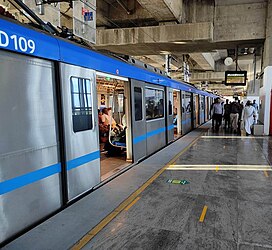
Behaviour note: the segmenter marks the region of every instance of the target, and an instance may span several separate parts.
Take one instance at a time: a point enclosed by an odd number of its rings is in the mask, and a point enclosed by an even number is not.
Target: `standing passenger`
[[[210,115],[212,119],[212,130],[214,130],[214,124],[215,120],[214,116],[213,109],[215,102],[213,102],[210,109]]]
[[[232,128],[234,133],[237,133],[238,123],[240,107],[238,103],[235,100],[231,105],[231,109],[230,118],[231,128]]]
[[[220,98],[216,98],[215,102],[213,106],[213,116],[216,123],[215,126],[215,131],[218,131],[220,126],[221,126],[222,120],[223,111],[223,107],[220,102]]]
[[[254,118],[256,115],[256,111],[254,107],[252,105],[250,101],[251,100],[248,100],[245,107],[243,111],[242,118],[242,119],[244,122],[244,126],[246,133],[247,136],[251,134],[251,129],[254,122]]]
[[[258,111],[259,108],[257,102],[256,104],[256,100],[253,100],[253,102],[252,106],[255,108],[256,114],[254,121],[254,124],[257,124],[258,120],[258,116],[259,110]]]
[[[242,114],[244,106],[243,105],[240,101],[239,99],[238,101],[239,107],[239,111],[238,126],[238,133],[241,134],[241,124]]]
[[[226,103],[224,106],[224,115],[225,123],[224,128],[226,129],[228,128],[229,130],[230,126],[230,121],[231,105],[229,103],[229,98],[228,100],[227,98]]]

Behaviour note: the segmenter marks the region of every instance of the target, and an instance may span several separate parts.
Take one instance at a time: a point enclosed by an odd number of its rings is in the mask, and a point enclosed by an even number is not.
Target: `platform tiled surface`
[[[189,133],[183,137],[142,162],[90,194],[38,226],[27,233],[23,235],[4,247],[3,249],[16,249],[20,250],[25,249],[29,250],[34,249],[43,250],[56,249],[60,250],[69,249],[80,239],[94,227],[104,218],[115,209],[121,203],[140,187],[151,177],[173,158],[177,153],[187,147],[193,141],[206,131],[210,125],[203,125],[202,127]],[[142,242],[149,240],[152,234],[157,238],[158,244],[162,244],[171,248],[171,244],[178,244],[177,237],[178,233],[174,233],[170,232],[165,235],[166,230],[163,234],[160,230],[155,230],[147,228],[139,227],[137,232],[130,232],[139,236],[139,232],[147,230]],[[172,242],[175,238],[176,243]]]
[[[243,249],[272,249],[272,172],[243,170],[218,170],[165,170],[140,196],[140,200],[127,211],[123,211],[86,245],[84,249]],[[215,138],[216,134],[210,134],[212,138],[201,138],[176,161],[176,165],[234,165],[239,169],[239,165],[255,165],[266,166],[271,163],[271,149],[272,141],[269,137],[259,138],[244,137],[240,138]],[[183,185],[168,184],[167,179],[187,179],[191,184]],[[203,223],[198,221],[204,206],[209,206]]]

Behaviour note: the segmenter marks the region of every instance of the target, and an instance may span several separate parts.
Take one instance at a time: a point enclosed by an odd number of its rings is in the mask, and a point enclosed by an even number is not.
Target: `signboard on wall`
[[[225,74],[225,85],[243,86],[246,86],[247,75],[247,71],[226,71]]]
[[[96,42],[96,0],[81,0],[79,1],[73,1],[73,32],[76,36],[81,38],[91,43],[95,44]]]

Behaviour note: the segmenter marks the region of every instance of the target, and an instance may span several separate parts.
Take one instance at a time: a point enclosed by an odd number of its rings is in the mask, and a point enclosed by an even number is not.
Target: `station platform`
[[[237,136],[221,132],[213,133],[209,130],[210,124],[206,124],[184,136],[139,164],[133,167],[53,217],[7,245],[2,249],[272,249],[272,174],[271,170],[272,156],[272,137]]]

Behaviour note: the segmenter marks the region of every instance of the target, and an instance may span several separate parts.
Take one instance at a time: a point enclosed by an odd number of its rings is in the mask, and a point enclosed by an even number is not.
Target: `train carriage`
[[[64,207],[76,198],[91,190],[122,168],[149,156],[177,138],[203,123],[207,118],[209,105],[203,100],[215,97],[209,93],[201,91],[186,83],[178,82],[163,75],[93,51],[81,46],[8,19],[0,18],[0,109],[1,119],[0,128],[1,132],[0,143],[0,201],[1,205],[0,216],[0,242],[6,242]],[[118,157],[105,157],[102,151],[99,130],[98,110],[105,106],[112,106],[112,115],[118,123],[125,122],[125,141],[110,141],[110,146],[119,148],[121,153]],[[106,171],[107,164],[114,159],[119,164],[117,168]]]

